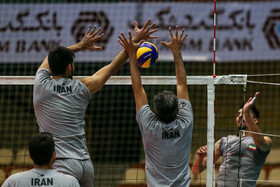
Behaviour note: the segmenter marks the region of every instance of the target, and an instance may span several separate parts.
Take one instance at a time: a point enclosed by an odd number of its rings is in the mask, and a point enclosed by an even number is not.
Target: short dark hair
[[[53,75],[64,75],[67,67],[68,65],[73,63],[74,61],[75,56],[74,52],[67,48],[62,46],[57,46],[50,50],[48,56],[48,60],[50,68],[51,71]]]
[[[160,92],[156,95],[155,95],[153,100],[154,104],[155,111],[160,121],[161,121],[167,124],[168,123],[175,120],[177,114],[178,108],[178,101],[177,97],[174,93],[170,91],[165,90],[161,92]]]
[[[47,165],[51,162],[51,158],[53,153],[55,150],[55,144],[53,138],[53,137],[50,133],[44,132],[42,132],[32,137],[29,142],[29,153],[31,158],[36,165]]]
[[[259,120],[259,112],[255,105],[253,105],[250,110],[252,113],[254,118],[258,118]],[[244,104],[243,104],[240,106],[241,110],[244,106]]]

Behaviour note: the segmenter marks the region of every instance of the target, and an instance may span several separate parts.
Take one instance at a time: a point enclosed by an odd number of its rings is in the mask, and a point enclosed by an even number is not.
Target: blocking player
[[[57,157],[53,165],[54,170],[71,175],[77,178],[81,186],[89,187],[93,186],[94,170],[87,147],[84,128],[85,122],[84,117],[87,106],[91,99],[92,95],[102,88],[111,75],[118,71],[128,58],[127,52],[123,50],[115,57],[111,63],[105,66],[89,77],[79,80],[71,80],[75,71],[74,58],[74,53],[87,49],[96,50],[100,50],[101,46],[96,46],[95,42],[99,40],[104,34],[99,34],[102,28],[96,29],[96,25],[92,30],[90,25],[88,30],[82,41],[66,48],[61,46],[56,47],[50,51],[48,55],[38,69],[35,80],[33,98],[34,109],[38,124],[41,132],[50,132],[54,137],[56,148]],[[155,23],[150,24],[150,18],[140,30],[136,21],[135,26],[135,30],[133,39],[137,42],[143,39],[157,38],[150,35],[158,30],[154,29]]]
[[[181,53],[182,46],[187,34],[184,35],[184,28],[179,36],[178,34],[178,26],[175,27],[175,36],[169,26],[171,41],[167,43],[162,41],[161,44],[169,48],[172,52],[174,59],[177,83],[177,97],[172,91],[163,91],[154,96],[154,113],[150,108],[145,90],[142,85],[140,73],[137,65],[136,52],[142,41],[139,43],[133,43],[130,31],[128,40],[122,32],[119,38],[119,42],[129,54],[130,66],[130,71],[136,106],[136,117],[142,136],[145,154],[145,165],[147,185],[150,187],[158,186],[163,187],[168,186],[185,187],[190,185],[190,180],[189,157],[192,139],[193,119],[193,112],[189,97],[186,78],[186,73]]]

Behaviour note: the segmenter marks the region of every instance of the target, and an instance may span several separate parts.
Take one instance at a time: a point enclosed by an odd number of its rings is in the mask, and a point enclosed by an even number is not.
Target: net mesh
[[[168,7],[183,1],[123,1],[51,0],[23,0],[2,0],[0,4],[0,58],[0,76],[34,76],[37,69],[49,49],[58,43],[66,46],[75,43],[75,39],[80,37],[77,33],[74,37],[70,35],[74,20],[80,16],[81,23],[88,24],[74,7],[80,7],[81,12],[86,12],[85,4],[113,14],[114,19],[104,32],[110,35],[110,29],[113,23],[125,23],[124,27],[120,26],[111,34],[109,52],[98,54],[98,52],[77,54],[76,59],[76,76],[89,76],[109,62],[121,49],[116,40],[119,31],[126,32],[130,29],[127,25],[135,19],[145,21],[145,14],[151,17],[153,21],[160,22],[159,18],[145,11],[146,5],[150,2],[156,11],[160,6],[167,11]],[[105,85],[102,90],[95,94],[86,111],[86,124],[85,128],[89,151],[95,168],[95,186],[120,186],[132,183],[145,186],[145,179],[141,173],[144,169],[144,155],[141,135],[135,119],[135,106],[133,92],[130,85],[120,85]],[[31,136],[38,132],[32,101],[33,93],[33,86],[27,85],[0,85],[0,172],[1,176],[0,184],[12,173],[29,169],[33,167],[28,157],[27,143]],[[229,134],[236,134],[235,117],[236,112],[243,101],[243,86],[218,85],[215,91],[215,132],[216,140]],[[280,110],[279,86],[256,84],[247,84],[246,97],[254,95],[255,91],[260,91],[261,95],[256,104],[260,112],[260,127],[264,133],[280,134],[278,110]],[[216,65],[216,75],[243,74],[278,74],[280,68],[279,57],[272,60],[261,59],[246,51],[242,55],[249,56],[243,60],[231,60],[235,53],[230,54],[231,59],[224,59]],[[193,85],[188,87],[194,114],[194,126],[190,165],[194,161],[196,150],[201,146],[207,144],[207,86]],[[203,43],[190,37],[186,46],[185,54],[196,53],[196,56],[184,56],[187,76],[197,76],[212,75],[213,70],[212,59],[211,43]],[[166,76],[173,76],[175,71],[170,55],[161,60],[151,69],[141,69],[141,75]],[[267,160],[261,175],[266,180],[280,180],[278,176],[273,178],[275,172],[279,172],[280,161],[271,156]],[[186,12],[186,6],[196,5],[201,8],[196,10],[204,13],[202,4],[208,7],[213,7],[213,1],[201,0],[184,1],[184,6],[175,6],[175,12]],[[144,85],[152,108],[152,98],[156,93],[165,89],[175,91],[176,87],[168,85]],[[248,80],[279,83],[280,76],[249,76]],[[232,2],[242,7],[241,3],[245,2],[252,6],[256,3],[272,3],[276,1],[225,1],[223,6],[230,6]],[[192,177],[191,185],[195,186],[206,185],[205,172],[196,178]],[[115,75],[120,76],[129,76],[129,66],[127,62]],[[273,138],[272,155],[276,154],[279,149],[280,138]],[[36,32],[34,21],[40,12],[42,16],[43,24]],[[218,58],[224,52],[230,49],[220,43],[217,53]],[[201,36],[201,41],[213,39],[213,31],[209,30],[210,35]],[[176,22],[176,14],[175,16],[161,17],[172,22]],[[205,55],[197,52],[201,48],[209,48]],[[28,32],[23,32],[24,28],[20,24],[23,19]],[[70,17],[62,19],[69,25],[63,25],[59,17]],[[278,20],[276,29],[278,38],[280,38]],[[99,19],[105,19],[104,15],[99,11]],[[217,39],[222,38],[217,27]],[[195,35],[196,30],[187,31],[191,35]],[[59,30],[60,26],[67,27],[63,32]],[[136,171],[132,178],[127,173]],[[94,62],[83,57],[87,56],[93,58]],[[21,11],[25,15],[21,17],[17,17]],[[266,42],[262,40],[259,44],[265,46]],[[213,24],[211,15],[208,23]],[[157,40],[156,45],[162,50]],[[164,39],[165,35],[162,35],[159,39]],[[105,45],[106,41],[104,41],[99,45]],[[12,29],[19,28],[20,32]],[[61,37],[64,33],[68,37]],[[230,32],[239,32],[235,29]],[[43,25],[48,30],[43,30]],[[134,8],[129,11],[131,5]],[[56,17],[57,23],[53,23]],[[59,33],[60,37],[54,37]],[[238,43],[232,46],[238,47]],[[10,21],[12,26],[8,26]]]

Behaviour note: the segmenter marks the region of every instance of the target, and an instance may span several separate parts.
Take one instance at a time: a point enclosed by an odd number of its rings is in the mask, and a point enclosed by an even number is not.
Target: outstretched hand
[[[118,36],[119,40],[118,41],[125,49],[129,55],[130,56],[134,54],[136,54],[136,52],[139,47],[144,41],[144,40],[139,41],[141,42],[137,42],[139,43],[133,42],[131,33],[132,32],[128,31],[129,36],[129,40],[127,40],[127,39],[122,32],[119,34],[122,34]]]
[[[152,29],[156,24],[155,22],[149,26],[148,26],[151,20],[152,19],[148,19],[140,30],[138,27],[138,24],[135,20],[134,25],[135,25],[134,30],[133,41],[136,42],[140,42],[142,40],[154,39],[158,37],[156,36],[152,36],[150,35],[158,31],[158,29]]]
[[[256,92],[254,97],[252,97],[254,98],[250,97],[247,102],[244,106],[244,112],[249,112],[249,111],[252,107],[255,101],[260,93],[261,92]]]
[[[97,46],[93,44],[104,36],[104,33],[103,33],[99,35],[96,35],[101,31],[101,27],[99,27],[95,32],[96,26],[96,24],[91,31],[91,26],[89,26],[88,30],[84,37],[83,38],[80,42],[80,43],[82,50],[88,49],[91,50],[101,50],[102,48],[101,46]]]
[[[167,43],[168,42],[163,41],[159,42],[163,45],[171,49],[172,52],[180,51],[182,47],[182,45],[185,39],[188,35],[188,34],[183,35],[185,30],[184,27],[182,30],[180,36],[178,36],[178,25],[176,25],[175,30],[175,36],[173,35],[171,27],[169,27],[170,37],[171,37],[171,41]]]

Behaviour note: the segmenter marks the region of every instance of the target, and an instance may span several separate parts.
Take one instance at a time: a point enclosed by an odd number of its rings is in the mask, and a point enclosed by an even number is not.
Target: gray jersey
[[[185,187],[190,185],[190,179],[189,158],[192,138],[193,120],[193,115],[191,103],[187,100],[179,99],[179,112],[176,118],[176,120],[168,124],[159,121],[155,114],[153,113],[148,105],[143,106],[137,113],[136,117],[142,136],[146,160],[145,164],[147,185],[153,187],[163,187],[167,186],[171,187]]]
[[[36,74],[34,86],[33,101],[36,118],[41,132],[49,132],[54,136],[56,153],[56,158],[61,158],[86,159],[90,158],[87,147],[84,128],[85,122],[84,118],[86,109],[90,101],[92,95],[88,88],[80,81],[72,80],[68,78],[54,79],[50,78],[50,72],[46,69],[40,69]]]
[[[31,170],[19,173],[12,175],[3,183],[2,187],[36,187],[41,186],[60,187],[78,187],[80,186],[76,178],[73,177],[69,175],[65,175],[61,173],[54,171],[50,169],[33,169]]]
[[[260,172],[262,168],[267,156],[269,153],[269,151],[265,152],[261,151],[255,144],[253,139],[251,136],[241,137],[241,149],[240,146],[240,139],[238,136],[230,135],[221,139],[219,148],[223,157],[223,161],[219,169],[219,173],[217,177],[217,183],[219,187],[223,186],[228,187],[235,187],[241,183],[237,183],[238,175],[239,171],[239,179],[257,180]],[[252,187],[256,186],[256,182],[242,181],[242,187]]]

